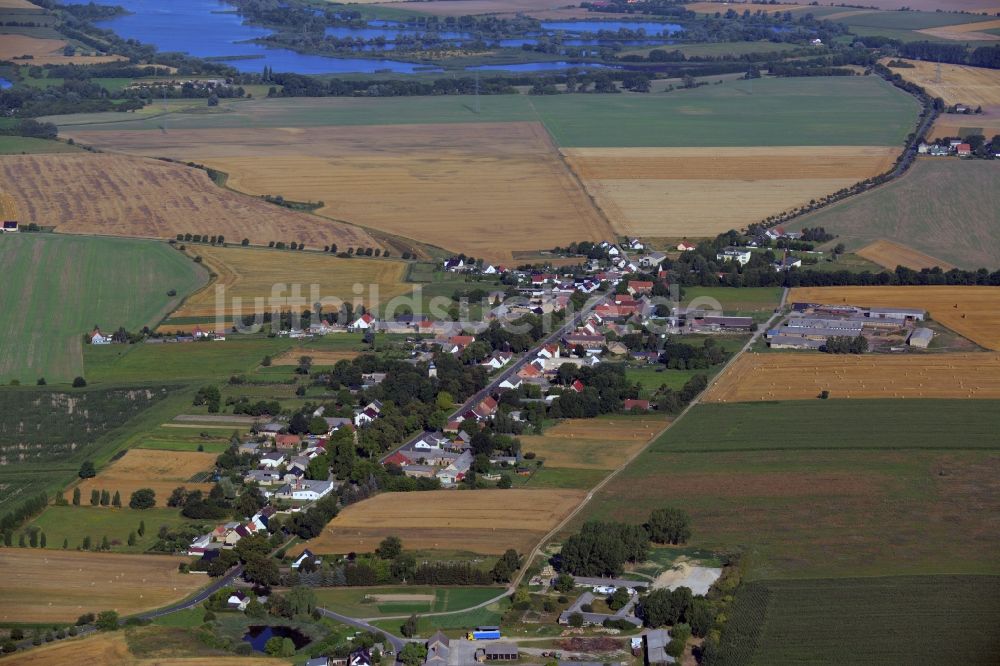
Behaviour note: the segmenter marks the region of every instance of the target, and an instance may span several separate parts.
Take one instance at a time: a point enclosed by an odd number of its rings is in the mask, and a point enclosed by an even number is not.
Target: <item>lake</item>
[[[303,54],[287,49],[269,47],[247,41],[272,33],[267,29],[244,24],[243,19],[232,11],[233,7],[217,0],[172,0],[168,3],[159,3],[148,0],[108,0],[99,4],[111,4],[123,6],[130,14],[97,23],[100,27],[113,30],[122,37],[155,45],[160,51],[178,51],[198,57],[218,59],[242,72],[261,72],[265,65],[279,72],[294,72],[303,74],[350,73],[370,73],[387,70],[400,73],[426,72],[426,67],[415,63],[355,58],[338,58]]]
[[[681,31],[683,27],[677,24],[658,22],[628,21],[541,21],[541,27],[547,31],[562,31],[577,34],[596,33],[602,31],[616,32],[622,29],[634,31],[644,30],[646,34],[651,36],[663,34],[668,35]]]
[[[249,643],[256,652],[264,652],[267,641],[273,637],[290,638],[294,643],[296,650],[300,649],[306,645],[311,641],[310,637],[294,628],[286,626],[265,626],[256,625],[248,627],[248,632],[244,635],[243,640]]]

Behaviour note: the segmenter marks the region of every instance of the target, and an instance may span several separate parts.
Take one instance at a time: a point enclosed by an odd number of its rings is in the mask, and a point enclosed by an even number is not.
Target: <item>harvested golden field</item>
[[[793,146],[789,147],[647,148],[580,148],[562,150],[567,160],[619,234],[673,238],[711,236],[729,229],[742,227],[774,214],[802,205],[889,169],[898,150],[892,147],[838,146]]]
[[[152,488],[156,494],[157,506],[164,506],[168,497],[174,488],[182,485],[191,490],[197,489],[207,493],[211,488],[211,483],[191,483],[190,479],[201,473],[213,470],[217,455],[212,453],[138,449],[130,449],[125,455],[100,471],[96,477],[83,480],[79,485],[85,502],[89,497],[92,489],[107,490],[113,495],[115,491],[120,492],[123,506],[127,506],[131,493],[140,488]]]
[[[290,200],[326,202],[318,214],[500,262],[511,262],[512,251],[547,249],[564,243],[567,237],[599,241],[615,235],[562,161],[546,130],[536,122],[200,130],[107,132],[75,132],[76,139],[120,151],[198,161],[229,174],[228,187],[252,194],[279,194]]]
[[[925,34],[942,39],[965,41],[995,41],[1000,40],[1000,36],[984,31],[1000,28],[1000,19],[996,20],[970,23],[915,30],[916,32]]]
[[[12,155],[0,157],[0,189],[12,193],[17,200],[22,224],[34,222],[42,226],[55,226],[57,232],[164,238],[174,238],[178,233],[221,234],[233,243],[247,237],[254,245],[276,240],[303,242],[313,248],[331,243],[344,247],[377,247],[378,243],[363,229],[297,212],[217,187],[204,171],[162,161],[109,154]]]
[[[973,107],[980,106],[987,107],[1000,105],[1000,70],[941,63],[941,82],[937,82],[937,62],[906,60],[914,68],[893,68],[892,71],[899,74],[905,79],[921,86],[933,97],[941,97],[948,104],[962,103]],[[942,114],[941,120],[953,120],[969,127],[979,126],[979,115],[963,116],[958,115],[948,119],[949,114]]]
[[[40,8],[27,0],[0,0],[0,9],[29,9],[36,10]]]
[[[301,348],[294,348],[276,357],[272,361],[272,365],[279,366],[287,366],[298,365],[300,356],[310,356],[313,360],[313,366],[331,366],[342,360],[352,360],[363,353],[359,351],[343,350],[316,350]]]
[[[744,354],[708,389],[703,400],[709,402],[742,402],[811,399],[824,390],[830,391],[830,399],[853,398],[946,398],[989,399],[1000,398],[1000,355],[993,353],[919,354],[894,355],[839,355],[807,353]]]
[[[953,265],[914,249],[888,240],[880,239],[873,242],[856,252],[860,256],[888,269],[894,269],[900,265],[916,270],[937,267],[947,270],[954,269]]]
[[[898,287],[823,287],[793,288],[789,297],[789,302],[810,302],[831,304],[846,303],[861,306],[881,306],[916,307],[926,309],[934,320],[985,348],[1000,351],[1000,288],[983,286],[902,286]]]
[[[743,2],[713,2],[706,1],[685,4],[685,8],[696,13],[711,14],[718,12],[724,13],[731,8],[740,13],[746,10],[753,12],[762,11],[767,13],[806,10],[810,8],[806,5],[784,4],[777,5],[765,3]]]
[[[521,436],[522,450],[535,452],[538,458],[542,459],[546,468],[565,468],[613,470],[640,449],[669,423],[667,417],[650,415],[639,417],[624,417],[593,419],[568,419],[546,430],[543,435]]]
[[[276,303],[282,310],[303,309],[300,305],[288,305],[287,299],[297,298],[291,287],[297,284],[305,306],[333,298],[351,302],[360,297],[369,309],[393,297],[410,291],[410,286],[404,283],[405,261],[359,258],[338,258],[330,254],[253,248],[200,246],[189,246],[189,252],[202,257],[203,264],[218,276],[213,282],[187,299],[171,317],[215,316],[218,287],[224,288],[225,314],[241,309],[244,314],[272,310],[270,303]],[[240,298],[241,308],[235,308],[233,298]],[[355,285],[362,285],[359,293],[354,291]],[[164,328],[175,329],[172,324]]]
[[[266,657],[228,656],[138,658],[130,651],[126,632],[100,633],[81,638],[65,640],[6,657],[0,661],[4,666],[64,666],[68,664],[86,664],[98,666],[283,666],[291,662]]]
[[[408,549],[434,549],[461,550],[487,554],[500,554],[510,547],[526,553],[580,503],[586,492],[578,490],[543,490],[511,489],[507,490],[479,490],[472,492],[445,490],[422,492],[419,497],[406,493],[384,493],[349,506],[329,523],[320,537],[292,548],[296,554],[306,547],[317,553],[371,552],[387,535],[399,536]]]
[[[982,134],[989,138],[1000,133],[1000,106],[986,108],[983,114],[969,116],[958,114],[941,114],[935,122],[929,134],[930,139],[949,137],[959,137],[971,132],[967,130],[975,130],[971,133]]]
[[[0,40],[0,60],[10,60],[27,55],[33,56],[28,62],[33,65],[96,64],[124,60],[122,56],[111,55],[99,56],[89,56],[81,55],[67,56],[62,53],[67,44],[66,40],[32,37],[27,35],[11,34],[3,34]]]
[[[74,620],[83,613],[113,610],[125,615],[163,606],[183,598],[206,583],[205,576],[178,573],[178,564],[189,560],[185,558],[154,555],[132,555],[78,551],[61,551],[6,548],[0,550],[0,569],[4,574],[0,579],[0,622],[65,622]]]

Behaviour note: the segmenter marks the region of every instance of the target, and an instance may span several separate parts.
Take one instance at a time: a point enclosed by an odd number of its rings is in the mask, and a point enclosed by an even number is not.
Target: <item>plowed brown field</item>
[[[789,302],[809,302],[831,304],[847,303],[860,306],[905,307],[925,308],[934,320],[986,348],[1000,351],[1000,288],[979,286],[904,286],[900,287],[822,287],[796,288],[791,291]]]
[[[402,539],[407,548],[461,550],[487,554],[499,554],[512,547],[525,554],[583,500],[585,492],[578,490],[513,490],[479,490],[472,492],[445,490],[423,492],[417,497],[411,493],[384,493],[347,507],[328,524],[322,535],[292,549],[297,553],[306,547],[317,553],[371,552],[385,536],[394,535]]]
[[[340,247],[378,247],[378,243],[363,229],[290,210],[217,187],[203,171],[162,161],[118,155],[65,155],[16,155],[0,157],[0,189],[12,193],[18,202],[22,223],[34,222],[42,226],[55,226],[58,232],[164,238],[173,238],[179,233],[223,235],[232,243],[247,237],[252,244],[266,244],[270,241],[303,242],[314,248],[335,242]]]
[[[82,481],[79,485],[85,502],[93,489],[106,490],[113,495],[115,491],[120,492],[123,506],[127,506],[131,493],[140,488],[150,488],[155,491],[157,506],[165,506],[167,498],[175,487],[184,486],[191,490],[199,489],[206,493],[211,490],[211,483],[192,483],[188,480],[199,473],[213,470],[216,457],[213,453],[138,449],[131,449],[122,457],[104,469],[95,477]]]
[[[889,269],[894,269],[900,265],[916,270],[937,267],[947,270],[954,269],[953,265],[914,249],[888,240],[880,239],[857,251],[857,254],[866,259]]]
[[[704,400],[708,402],[742,402],[809,399],[814,398],[823,390],[830,390],[830,398],[947,398],[992,399],[1000,398],[1000,355],[992,353],[898,355],[870,355],[858,356],[806,353],[783,353],[779,354],[743,354],[706,392]]]
[[[620,234],[657,237],[691,237],[708,236],[755,222],[774,214],[802,205],[889,169],[898,150],[892,147],[814,146],[714,148],[596,148],[564,149],[567,160]]]
[[[0,622],[66,622],[75,620],[82,613],[115,610],[124,615],[158,607],[183,598],[206,583],[204,576],[178,573],[178,564],[189,559],[170,556],[113,554],[81,551],[61,551],[6,548],[0,550],[0,600]]]
[[[455,124],[200,130],[171,131],[79,132],[73,134],[78,140],[134,154],[164,156],[197,161],[229,173],[228,187],[252,194],[280,194],[290,200],[326,202],[319,214],[499,262],[511,262],[513,251],[545,249],[565,244],[566,238],[601,241],[615,235],[561,159],[544,128],[538,123]]]

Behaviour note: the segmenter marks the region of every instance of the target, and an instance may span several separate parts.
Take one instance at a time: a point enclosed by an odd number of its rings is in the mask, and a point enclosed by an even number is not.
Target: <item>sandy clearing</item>
[[[288,351],[277,357],[272,360],[272,365],[279,366],[285,366],[298,365],[301,356],[311,356],[314,366],[324,366],[333,365],[342,360],[350,360],[362,354],[364,352],[345,350],[335,350],[337,351],[325,350],[319,351],[310,349],[296,348]]]
[[[742,402],[809,399],[814,398],[823,390],[829,390],[831,399],[854,398],[943,398],[1000,399],[1000,354],[988,353],[911,354],[903,355],[835,355],[806,352],[785,353],[744,354],[709,388],[704,397],[705,402]]]
[[[84,56],[80,55],[68,56],[63,55],[63,50],[67,44],[66,40],[40,38],[16,34],[4,34],[0,40],[0,60],[11,60],[26,55],[32,56],[31,60],[23,61],[33,65],[88,64],[94,64],[124,60],[122,56],[109,55],[103,56]]]
[[[900,287],[828,287],[796,288],[790,293],[789,302],[846,303],[862,306],[909,307],[920,307],[926,309],[934,320],[986,348],[1000,351],[1000,288],[984,286],[904,286]]]
[[[384,493],[347,507],[329,523],[321,536],[292,548],[294,555],[306,547],[317,553],[371,552],[385,536],[394,535],[400,537],[408,548],[461,550],[487,554],[500,554],[510,547],[526,553],[582,500],[586,493],[580,490],[514,490],[479,490],[472,492],[445,490],[423,492],[418,499],[406,493]]]
[[[924,61],[906,60],[914,68],[892,68],[893,72],[899,74],[905,79],[924,87],[930,95],[944,99],[947,104],[961,103],[975,107],[980,105],[984,107],[1000,106],[1000,70],[941,63],[941,81],[937,81],[937,63]],[[978,114],[967,116],[954,116],[955,121],[971,127],[977,126]],[[948,114],[942,114],[941,120],[952,120]]]
[[[366,599],[369,599],[377,603],[388,602],[434,602],[437,597],[433,594],[409,594],[401,593],[399,594],[374,594],[366,595]]]
[[[687,561],[680,561],[671,569],[660,574],[651,585],[652,589],[664,588],[673,590],[679,587],[688,587],[694,595],[706,595],[712,584],[721,577],[722,569],[716,568],[699,566]]]
[[[905,266],[915,270],[937,267],[947,271],[955,267],[951,264],[909,247],[883,239],[875,241],[856,252],[862,257],[891,270],[895,269],[899,265]]]
[[[546,249],[565,243],[567,236],[583,240],[602,240],[615,235],[560,157],[547,132],[539,123],[502,123],[205,130],[162,132],[73,132],[78,140],[133,154],[160,155],[200,162],[229,173],[228,187],[252,194],[280,194],[290,200],[326,202],[318,214],[411,238],[492,261],[510,263],[514,251]]]
[[[35,622],[61,622],[72,621],[85,612],[98,612],[111,609],[125,615],[161,606],[184,597],[207,582],[204,576],[178,573],[178,564],[189,559],[170,556],[148,555],[132,555],[71,551],[42,551],[4,547],[0,552],[0,569],[5,573],[0,579],[0,596],[4,601],[0,614],[0,621]]]
[[[659,148],[601,148],[563,149],[566,159],[619,234],[655,237],[702,237],[745,226],[774,214],[800,206],[889,169],[898,150],[892,147],[866,146],[787,147]]]

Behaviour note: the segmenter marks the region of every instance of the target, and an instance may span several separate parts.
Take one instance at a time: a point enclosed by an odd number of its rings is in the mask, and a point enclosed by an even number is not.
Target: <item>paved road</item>
[[[514,376],[519,370],[536,358],[537,354],[544,346],[560,339],[567,333],[576,328],[589,313],[598,305],[606,301],[609,296],[604,296],[587,303],[582,309],[571,317],[559,328],[538,342],[536,346],[526,352],[521,358],[514,361],[504,370],[490,381],[488,385],[465,401],[461,406],[448,416],[449,420],[456,418],[473,408],[480,402],[495,391],[503,381]],[[421,432],[390,451],[381,458],[383,462],[397,452],[411,446],[425,435]]]
[[[319,611],[323,616],[364,631],[370,631],[382,635],[392,646],[397,655],[405,645],[407,641],[373,625],[364,620],[354,618],[337,613],[324,608],[318,608]]]

